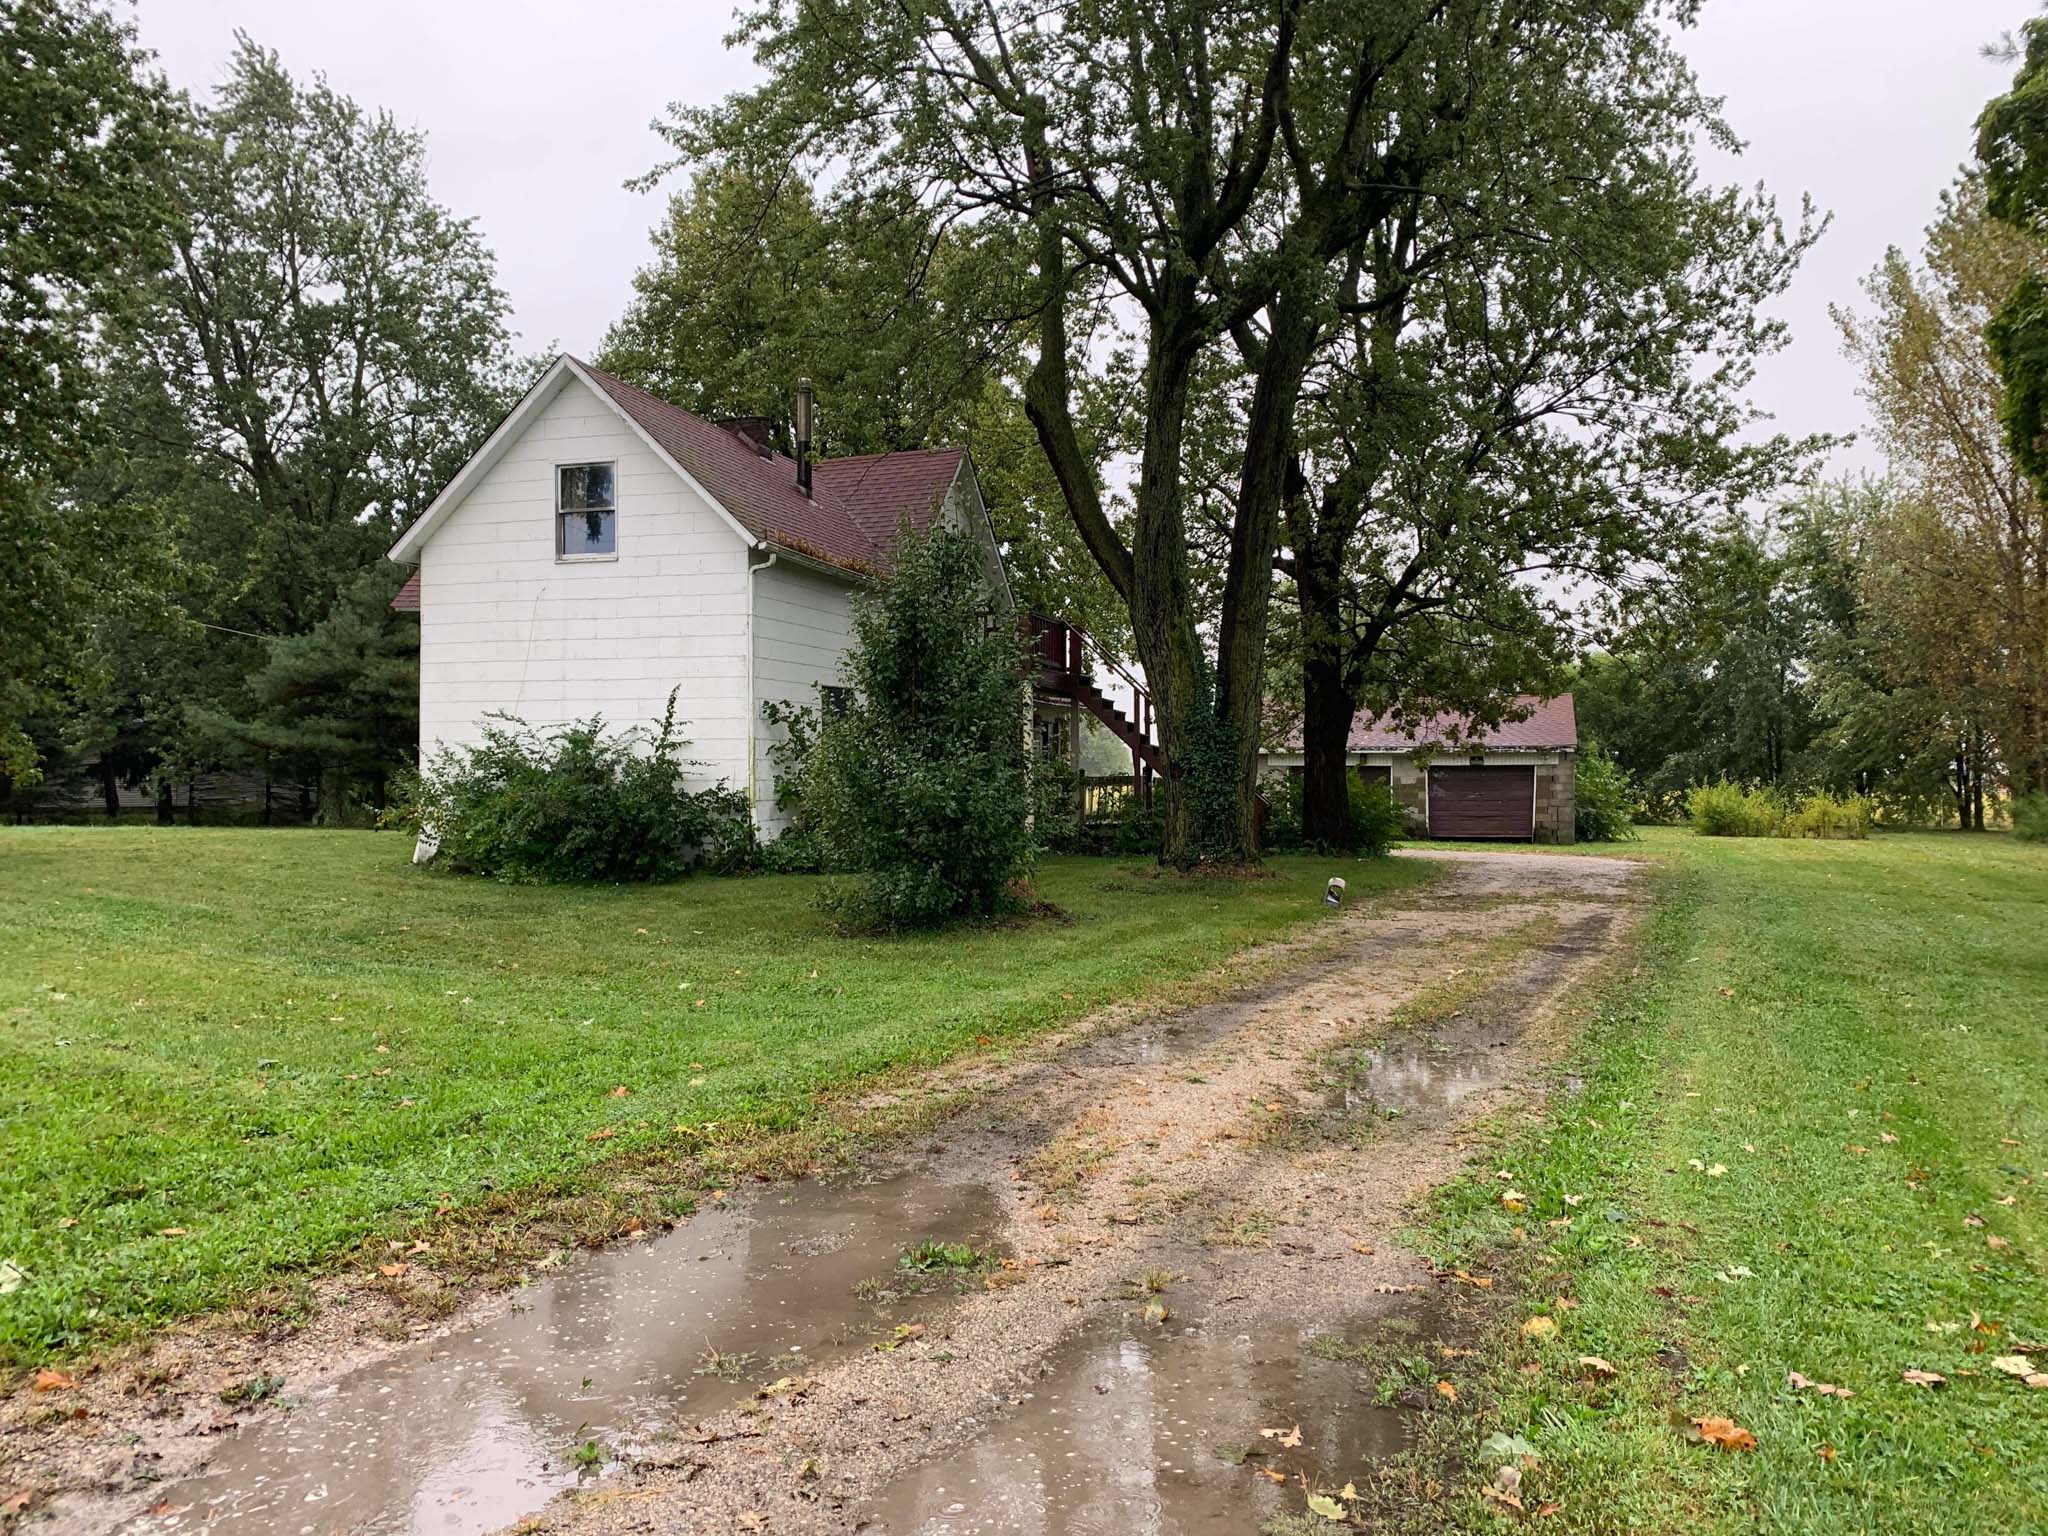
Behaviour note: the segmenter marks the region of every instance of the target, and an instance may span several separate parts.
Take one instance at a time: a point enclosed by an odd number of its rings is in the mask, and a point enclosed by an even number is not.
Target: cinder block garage
[[[1376,717],[1356,722],[1347,745],[1351,766],[1362,779],[1386,783],[1406,810],[1411,835],[1448,839],[1566,844],[1574,840],[1577,733],[1573,698],[1568,693],[1551,698],[1519,697],[1509,712],[1520,716],[1490,730],[1474,730],[1469,723],[1441,716],[1427,720],[1409,734]],[[1266,756],[1268,771],[1298,772],[1302,761],[1298,737]]]

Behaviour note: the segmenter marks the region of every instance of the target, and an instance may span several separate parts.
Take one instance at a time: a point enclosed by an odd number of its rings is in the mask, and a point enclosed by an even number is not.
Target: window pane
[[[586,511],[566,512],[560,515],[560,553],[565,555],[615,554],[615,513],[608,510],[593,509]]]
[[[609,464],[563,466],[560,472],[560,495],[559,508],[562,512],[614,508],[613,466]]]

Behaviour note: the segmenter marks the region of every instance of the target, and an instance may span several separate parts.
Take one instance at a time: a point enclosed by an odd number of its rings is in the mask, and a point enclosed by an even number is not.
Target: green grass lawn
[[[2048,1390],[2030,1390],[1992,1364],[2029,1346],[2037,1369],[2048,1365],[2048,850],[1996,835],[1881,835],[1864,844],[1700,839],[1654,831],[1636,849],[1661,859],[1662,898],[1644,937],[1640,974],[1618,981],[1580,1051],[1584,1090],[1554,1102],[1539,1124],[1511,1118],[1501,1148],[1444,1197],[1429,1239],[1448,1262],[1497,1265],[1507,1305],[1462,1390],[1477,1416],[1438,1415],[1427,1460],[1457,1465],[1452,1499],[1423,1520],[1497,1529],[1505,1516],[1476,1492],[1502,1458],[1479,1447],[1495,1431],[1526,1437],[1540,1458],[1521,1484],[1527,1510],[1555,1501],[1546,1531],[2018,1532],[2048,1530]],[[1688,1419],[1727,1416],[1755,1435],[1753,1452],[1689,1442]],[[1788,1372],[1853,1392],[1848,1398],[1789,1387]],[[1521,1324],[1535,1314],[1552,1319],[1554,1335],[1525,1337]],[[1944,1376],[1939,1389],[1906,1383],[1908,1369]],[[1502,1206],[1509,1190],[1528,1197],[1521,1213]],[[1579,1357],[1609,1361],[1611,1379]]]
[[[354,1251],[366,1235],[401,1232],[433,1213],[569,1178],[598,1179],[651,1148],[773,1132],[820,1116],[819,1095],[867,1076],[1028,1033],[1116,999],[1200,978],[1236,949],[1318,919],[1330,861],[1282,859],[1263,882],[1165,879],[1109,860],[1053,860],[1041,870],[1040,889],[1068,918],[891,941],[839,936],[812,906],[813,880],[774,876],[632,889],[511,887],[413,871],[407,841],[367,832],[31,828],[0,831],[0,1257],[26,1279],[0,1299],[0,1364],[23,1365],[95,1347]],[[1344,867],[1358,897],[1427,878],[1428,870],[1394,862]]]

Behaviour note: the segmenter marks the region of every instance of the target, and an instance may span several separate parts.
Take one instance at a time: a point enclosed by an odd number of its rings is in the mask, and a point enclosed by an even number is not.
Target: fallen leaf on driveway
[[[44,1367],[36,1372],[34,1380],[34,1391],[43,1392],[74,1389],[78,1386],[77,1380],[69,1374],[59,1370]]]
[[[1753,1434],[1730,1418],[1714,1416],[1691,1418],[1692,1438],[1724,1450],[1753,1451],[1758,1447]]]
[[[1798,1371],[1789,1371],[1787,1377],[1787,1385],[1795,1391],[1811,1390],[1822,1396],[1837,1397],[1845,1400],[1854,1396],[1852,1391],[1836,1385],[1811,1380]]]
[[[1338,1501],[1326,1494],[1316,1494],[1308,1497],[1307,1504],[1309,1511],[1331,1522],[1340,1522],[1346,1519],[1345,1513]]]
[[[408,1272],[410,1266],[403,1262],[394,1262],[379,1266],[380,1274],[388,1278],[399,1278]]]
[[[1301,1427],[1297,1424],[1290,1429],[1272,1428],[1261,1428],[1261,1437],[1275,1440],[1278,1445],[1284,1448],[1297,1448],[1302,1444]]]
[[[1934,1389],[1946,1386],[1947,1380],[1942,1374],[1916,1369],[1909,1369],[1901,1372],[1901,1379],[1904,1383]]]

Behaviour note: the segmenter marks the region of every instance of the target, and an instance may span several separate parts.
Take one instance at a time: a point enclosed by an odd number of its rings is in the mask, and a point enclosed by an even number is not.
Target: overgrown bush
[[[1387,784],[1363,782],[1353,776],[1346,803],[1354,847],[1361,857],[1377,858],[1386,856],[1403,835],[1406,822],[1406,811]]]
[[[1854,794],[1838,798],[1825,792],[1816,791],[1808,794],[1789,810],[1781,829],[1784,836],[1824,839],[1866,839],[1875,820],[1873,803],[1866,797]]]
[[[1259,791],[1267,806],[1261,833],[1261,851],[1276,853],[1295,852],[1303,847],[1304,799],[1304,780],[1302,775],[1271,772],[1260,779]]]
[[[1695,786],[1686,793],[1687,817],[1695,833],[1705,836],[1762,837],[1777,836],[1786,812],[1776,795],[1765,787],[1740,785],[1724,779],[1714,783]]]
[[[2037,792],[2017,797],[2011,802],[2010,813],[2014,834],[2021,839],[2032,842],[2048,842],[2048,793]]]
[[[1399,839],[1405,828],[1405,812],[1386,785],[1364,782],[1356,773],[1346,772],[1347,849],[1362,858],[1384,857]],[[1303,775],[1274,773],[1263,778],[1260,789],[1268,804],[1261,849],[1270,852],[1292,852],[1310,846],[1305,836],[1305,780]]]
[[[942,529],[928,536],[903,538],[892,577],[854,604],[853,643],[846,662],[852,697],[847,712],[825,724],[809,756],[806,790],[826,868],[850,872],[828,890],[827,904],[853,922],[880,928],[921,927],[1012,908],[1032,857],[1031,782],[1023,726],[1027,696],[1021,643],[1012,624],[991,620],[981,551],[968,536]]]
[[[763,718],[772,726],[781,728],[781,737],[769,745],[766,752],[774,771],[776,808],[787,819],[781,833],[761,850],[761,867],[776,873],[817,873],[822,866],[822,854],[809,793],[810,756],[820,730],[821,715],[817,707],[773,700],[763,702]]]
[[[493,717],[476,746],[443,748],[429,763],[400,819],[439,833],[439,862],[452,870],[517,881],[628,882],[674,880],[700,864],[716,872],[733,872],[751,865],[757,845],[747,795],[723,783],[693,793],[684,782],[686,741],[678,734],[672,693],[661,726],[653,733],[637,728],[607,735],[600,717],[544,731],[511,716]]]
[[[1627,772],[1596,742],[1587,742],[1579,752],[1575,768],[1575,839],[1582,842],[1608,842],[1635,838],[1634,823],[1638,794]]]
[[[1836,796],[1824,791],[1812,791],[1794,802],[1768,786],[1743,786],[1725,780],[1695,787],[1687,792],[1688,817],[1695,832],[1706,836],[1844,838],[1867,838],[1875,820],[1874,803],[1862,795]]]
[[[1079,776],[1068,762],[1058,757],[1034,754],[1032,761],[1032,824],[1035,849],[1049,853],[1069,853],[1086,850],[1095,839],[1077,814],[1076,806],[1080,785]]]

